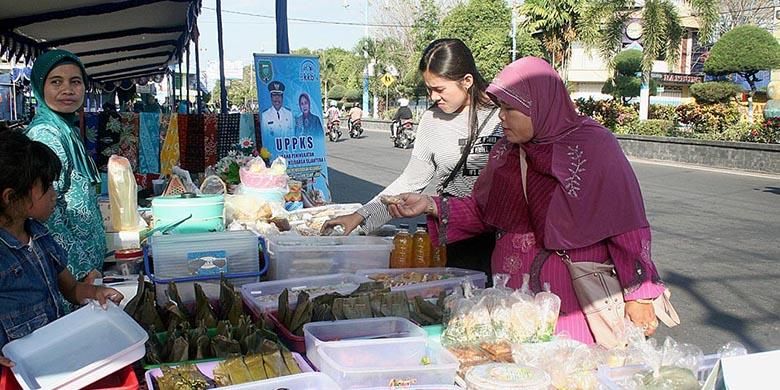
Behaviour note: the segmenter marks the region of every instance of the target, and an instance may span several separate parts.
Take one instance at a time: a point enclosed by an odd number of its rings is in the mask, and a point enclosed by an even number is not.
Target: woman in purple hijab
[[[453,242],[489,231],[496,232],[496,246],[492,259],[492,270],[511,275],[509,287],[520,287],[523,274],[531,274],[531,289],[538,292],[542,283],[550,283],[551,291],[561,297],[561,312],[555,333],[566,333],[573,339],[592,344],[594,339],[575,294],[567,267],[556,251],[565,251],[573,261],[612,261],[623,289],[627,317],[651,335],[658,325],[651,300],[661,295],[665,289],[651,257],[651,234],[638,181],[616,138],[610,131],[590,118],[578,114],[558,73],[546,61],[533,57],[526,57],[509,64],[493,81],[486,91],[501,108],[499,116],[506,136],[492,148],[488,165],[481,174],[470,197],[449,199],[416,194],[402,194],[405,203],[387,206],[394,217],[409,217],[427,213],[431,237],[438,237],[440,241]]]

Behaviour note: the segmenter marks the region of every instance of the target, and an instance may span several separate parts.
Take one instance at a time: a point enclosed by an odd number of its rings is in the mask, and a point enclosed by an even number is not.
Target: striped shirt
[[[469,135],[469,113],[467,109],[459,113],[448,114],[435,107],[424,112],[419,123],[412,155],[407,166],[399,177],[367,204],[356,212],[365,218],[361,225],[364,231],[370,232],[376,230],[392,219],[386,208],[379,200],[379,195],[392,195],[410,192],[421,193],[435,179],[438,194],[442,192],[442,184],[457,165]],[[465,196],[470,194],[480,172],[487,164],[489,153],[492,147],[503,135],[497,108],[483,128],[472,148],[464,166],[447,186],[446,193],[456,196]],[[492,107],[478,109],[478,126],[481,126],[492,111]]]

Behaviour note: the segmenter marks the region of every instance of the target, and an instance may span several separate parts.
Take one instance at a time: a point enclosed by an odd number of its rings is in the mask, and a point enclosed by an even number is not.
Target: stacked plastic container
[[[426,298],[436,298],[443,291],[449,294],[461,285],[464,281],[468,280],[477,288],[484,289],[487,281],[487,276],[483,272],[464,269],[447,267],[448,268],[409,268],[387,269],[364,269],[357,271],[356,275],[368,278],[375,275],[382,274],[393,277],[412,272],[423,274],[436,275],[446,275],[446,279],[434,280],[406,285],[404,286],[392,287],[391,290],[405,292],[408,298],[412,298],[419,296]]]
[[[330,237],[297,236],[292,235],[280,235],[267,237],[267,250],[270,264],[268,274],[269,280],[274,280],[341,273],[353,273],[364,268],[388,268],[390,252],[392,248],[392,243],[380,237],[362,236]]]
[[[189,234],[178,234],[155,236],[151,238],[151,252],[153,259],[153,268],[147,252],[145,264],[146,271],[156,286],[158,303],[166,302],[165,290],[168,282],[176,282],[181,297],[185,302],[194,300],[193,281],[203,285],[208,297],[218,296],[218,280],[222,272],[235,285],[257,282],[261,274],[259,258],[259,238],[251,231],[224,231],[220,232]]]

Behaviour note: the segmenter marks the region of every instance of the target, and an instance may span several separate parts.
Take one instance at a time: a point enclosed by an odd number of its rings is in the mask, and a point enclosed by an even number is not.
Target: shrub
[[[675,125],[673,121],[658,119],[649,119],[645,121],[637,121],[632,123],[627,127],[629,134],[653,136],[666,136],[675,130]]]
[[[739,122],[740,118],[740,114],[738,108],[735,104],[708,104],[704,105],[694,104],[684,104],[676,107],[676,112],[678,120],[681,124],[689,125],[695,133],[721,133],[727,128]]]
[[[773,143],[780,143],[780,118],[768,118],[760,125],[750,131],[741,141],[748,142]]]
[[[695,99],[697,103],[702,104],[725,103],[729,102],[738,94],[742,92],[742,88],[738,85],[732,82],[726,81],[717,81],[713,82],[709,82],[697,83],[690,86],[690,93]]]
[[[724,141],[745,141],[753,134],[757,134],[761,131],[762,125],[758,123],[751,123],[747,121],[739,121],[739,122],[727,128],[722,132],[716,135],[716,139]]]
[[[616,131],[619,126],[623,126],[638,120],[638,110],[635,105],[631,105],[627,106],[615,100],[599,100],[579,98],[575,102],[581,114],[589,116],[611,130]]]
[[[651,119],[659,119],[671,121],[675,123],[678,121],[677,115],[675,110],[676,106],[654,104],[650,104],[648,118]]]

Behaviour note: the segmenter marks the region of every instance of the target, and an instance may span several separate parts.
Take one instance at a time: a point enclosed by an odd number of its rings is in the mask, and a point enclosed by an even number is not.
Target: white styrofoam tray
[[[114,304],[109,302],[105,311],[97,303],[91,303],[41,328],[22,338],[10,342],[2,348],[3,355],[13,361],[15,365],[12,369],[17,381],[23,389],[65,389],[82,388],[125,367],[142,358],[145,354],[144,344],[148,338],[147,333],[128,315]]]

